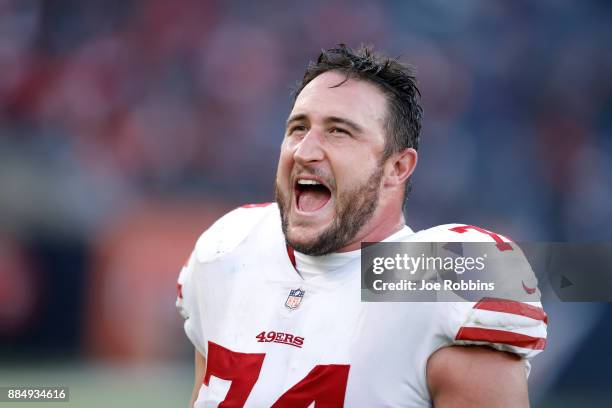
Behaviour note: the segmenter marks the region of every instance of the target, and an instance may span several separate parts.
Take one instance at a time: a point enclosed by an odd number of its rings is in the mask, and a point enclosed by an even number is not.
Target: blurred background
[[[425,114],[419,162],[406,220],[415,230],[450,222],[474,224],[503,233],[519,241],[611,241],[612,223],[612,3],[605,1],[538,0],[494,1],[279,1],[0,0],[0,385],[68,385],[71,389],[71,407],[186,406],[192,386],[193,349],[182,332],[182,321],[174,307],[177,273],[200,233],[225,212],[242,204],[272,200],[273,181],[285,120],[291,106],[290,91],[319,50],[343,42],[355,47],[364,42],[417,66]],[[530,381],[532,405],[539,407],[611,406],[612,308],[604,303],[566,303],[550,301],[546,306],[550,317],[548,350],[536,358]]]

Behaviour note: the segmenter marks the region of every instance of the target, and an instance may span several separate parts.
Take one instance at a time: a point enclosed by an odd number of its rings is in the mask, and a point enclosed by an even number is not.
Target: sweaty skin
[[[494,350],[486,347],[466,346],[453,346],[440,349],[430,356],[427,365],[427,381],[433,403],[436,408],[478,408],[503,407],[514,408],[529,407],[528,390],[524,364],[518,356],[510,353]]]
[[[190,408],[193,408],[194,405],[199,393],[199,391],[203,382],[206,368],[206,359],[200,352],[196,350],[195,352],[194,371],[194,386],[192,394],[189,405]]]
[[[276,182],[277,197],[283,216],[287,241],[296,248],[307,247],[315,243],[331,229],[336,232],[330,236],[340,236],[344,239],[332,246],[332,252],[342,252],[357,249],[362,241],[379,241],[401,229],[405,223],[402,210],[405,182],[416,166],[417,156],[415,149],[408,149],[394,154],[381,163],[386,136],[387,98],[376,85],[357,79],[346,79],[346,75],[332,71],[320,75],[310,82],[299,95],[289,116],[279,159]],[[330,189],[331,196],[327,204],[315,211],[301,211],[297,204],[295,185],[299,178],[313,178]],[[369,203],[376,203],[370,214],[345,214],[345,209],[352,203],[358,203],[357,208],[362,208]],[[358,228],[351,234],[339,233],[357,222]],[[373,181],[374,185],[372,189],[363,188]]]

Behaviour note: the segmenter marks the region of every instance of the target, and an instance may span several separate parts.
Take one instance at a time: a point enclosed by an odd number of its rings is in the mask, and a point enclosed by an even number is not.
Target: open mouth
[[[296,205],[299,210],[303,212],[314,212],[324,207],[331,200],[331,192],[329,188],[320,182],[315,180],[299,178],[296,182],[294,190],[296,195]]]

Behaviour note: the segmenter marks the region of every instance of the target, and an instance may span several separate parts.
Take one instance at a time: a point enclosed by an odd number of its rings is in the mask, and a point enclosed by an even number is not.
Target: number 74
[[[203,383],[208,387],[211,376],[230,381],[231,385],[224,400],[219,404],[219,408],[226,408],[243,407],[258,379],[265,357],[265,353],[241,353],[232,351],[213,342],[208,342],[208,350],[206,372]],[[307,408],[311,403],[320,404],[328,408],[343,407],[350,365],[331,365],[316,365],[306,376],[277,399],[271,408]]]

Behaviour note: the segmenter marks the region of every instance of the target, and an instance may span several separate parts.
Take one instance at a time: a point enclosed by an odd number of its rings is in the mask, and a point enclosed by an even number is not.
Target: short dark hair
[[[328,71],[337,71],[346,74],[346,79],[336,86],[341,85],[350,78],[355,78],[373,83],[381,89],[387,97],[388,103],[388,114],[386,126],[386,140],[383,160],[387,158],[394,153],[410,148],[418,149],[423,111],[419,101],[421,95],[417,85],[414,68],[395,59],[374,52],[372,47],[362,46],[356,51],[343,44],[339,43],[337,47],[322,51],[315,62],[310,62],[302,80],[298,85],[294,93],[294,102],[305,86],[316,77]],[[409,180],[406,187],[406,196],[411,188]]]

